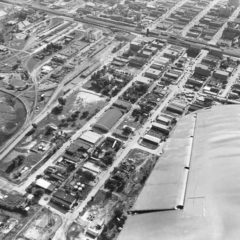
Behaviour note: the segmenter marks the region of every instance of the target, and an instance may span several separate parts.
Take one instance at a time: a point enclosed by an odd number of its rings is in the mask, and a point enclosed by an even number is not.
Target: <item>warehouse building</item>
[[[115,106],[119,108],[124,110],[125,111],[129,111],[131,109],[132,105],[132,104],[126,101],[118,99],[117,101],[113,103],[113,106]]]
[[[149,143],[156,145],[157,147],[160,143],[161,141],[162,140],[158,138],[148,134],[144,135],[144,136],[142,140],[147,142],[151,142]]]
[[[102,137],[103,136],[99,134],[92,131],[87,131],[85,132],[81,135],[80,139],[92,144],[93,145],[97,144]]]
[[[144,76],[139,76],[137,79],[136,83],[137,81],[137,83],[149,85],[153,80],[150,78],[148,78]]]
[[[152,129],[155,130],[157,130],[165,134],[165,135],[169,135],[170,129],[171,131],[170,126],[168,126],[155,122],[152,124]]]
[[[213,72],[213,77],[215,77],[217,79],[225,81],[228,79],[229,75],[229,73],[225,71],[219,70],[217,70]]]
[[[151,79],[155,79],[155,80],[159,78],[160,78],[162,72],[156,69],[150,68],[148,68],[145,73],[145,76],[151,78]]]
[[[156,119],[157,122],[166,126],[169,126],[171,123],[172,122],[171,118],[168,118],[162,115],[158,115]]]
[[[69,194],[67,194],[64,190],[60,189],[58,190],[54,193],[52,199],[51,197],[51,202],[66,210],[70,210],[76,202],[77,201],[76,198],[75,198]]]
[[[124,114],[124,111],[123,111],[116,107],[112,107],[106,111],[99,120],[93,127],[100,130],[101,131],[106,133],[107,132],[117,123]]]
[[[55,187],[52,183],[42,178],[38,178],[40,179],[37,179],[35,183],[36,185],[37,186],[45,190],[47,194],[48,193],[52,193],[54,191]]]
[[[187,105],[182,103],[176,102],[178,101],[174,101],[168,105],[166,109],[167,109],[167,111],[177,114],[178,114],[182,115],[184,112]]]
[[[101,171],[102,171],[100,167],[96,165],[92,162],[88,162],[90,161],[86,162],[83,166],[83,170],[88,171],[95,175],[95,176],[101,173]]]
[[[211,71],[208,66],[202,64],[198,64],[197,66],[196,64],[195,70],[195,74],[205,76],[207,77],[211,75]]]
[[[172,61],[176,60],[179,55],[180,54],[176,51],[170,50],[166,50],[164,53],[164,57],[171,59],[171,61]]]
[[[150,68],[156,69],[159,70],[163,70],[165,66],[166,65],[164,65],[157,61],[155,61],[151,64]]]

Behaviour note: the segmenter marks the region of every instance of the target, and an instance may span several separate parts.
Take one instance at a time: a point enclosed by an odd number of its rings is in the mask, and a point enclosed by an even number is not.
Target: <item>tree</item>
[[[25,156],[21,155],[18,155],[17,157],[13,159],[11,163],[7,168],[5,171],[5,172],[9,174],[10,173],[12,172],[20,166],[22,165],[24,160],[25,160]]]
[[[36,179],[38,179],[42,178],[42,175],[40,174],[36,176]]]
[[[106,199],[111,199],[112,197],[112,191],[107,191],[105,194]]]
[[[48,124],[45,128],[45,136],[49,136],[53,131],[53,130]]]
[[[60,105],[65,105],[66,103],[66,99],[62,97],[60,97],[59,96],[58,101]]]
[[[90,172],[86,171],[84,171],[81,173],[84,178],[88,181],[90,182],[95,180],[95,176]]]
[[[107,166],[113,165],[112,164],[113,162],[116,154],[113,150],[109,150],[111,151],[106,152],[103,158],[102,157],[102,162]]]
[[[68,165],[67,170],[68,173],[71,173],[74,169],[75,171],[75,166],[73,164],[69,164],[71,165]]]
[[[88,111],[84,111],[82,114],[81,119],[85,119],[89,114],[89,112]]]
[[[130,127],[126,126],[123,130],[123,134],[126,135],[130,135],[132,133],[132,129]]]
[[[33,188],[32,190],[32,194],[33,194],[35,198],[40,199],[43,195],[45,192],[43,189],[37,188]]]
[[[147,38],[149,35],[150,31],[151,30],[147,29],[146,34]]]
[[[4,35],[1,31],[0,34],[0,43],[4,43],[5,42],[4,37]]]
[[[26,20],[27,16],[27,13],[23,11],[22,11],[18,13],[18,17],[19,21],[23,21]]]
[[[63,108],[63,106],[61,105],[59,105],[57,106],[52,109],[52,113],[56,115],[60,114],[62,112]]]

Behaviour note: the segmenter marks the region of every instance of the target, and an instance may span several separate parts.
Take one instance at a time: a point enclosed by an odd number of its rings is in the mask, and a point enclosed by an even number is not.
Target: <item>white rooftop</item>
[[[87,162],[83,165],[83,169],[88,170],[95,174],[99,174],[101,172],[101,168],[93,163],[91,162]]]
[[[37,179],[35,183],[36,183],[36,185],[42,188],[46,189],[50,187],[51,183],[46,180],[42,178],[38,178],[40,179]]]
[[[81,139],[90,143],[95,144],[99,141],[102,136],[102,135],[99,134],[92,131],[87,131],[85,132],[84,132],[80,138]]]

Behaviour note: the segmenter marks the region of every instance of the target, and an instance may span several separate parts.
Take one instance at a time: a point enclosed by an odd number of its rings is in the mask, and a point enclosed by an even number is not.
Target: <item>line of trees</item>
[[[25,156],[21,155],[18,155],[16,158],[15,157],[5,171],[8,175],[9,174],[22,165],[25,159]]]

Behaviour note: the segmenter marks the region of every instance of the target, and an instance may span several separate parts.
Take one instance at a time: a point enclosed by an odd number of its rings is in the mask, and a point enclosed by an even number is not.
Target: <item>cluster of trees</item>
[[[52,52],[57,51],[62,49],[62,46],[59,44],[50,43],[45,47],[44,51],[47,51]]]
[[[0,42],[2,45],[5,41],[3,32],[0,32]]]
[[[9,174],[22,165],[25,159],[25,156],[21,155],[18,155],[17,157],[12,160],[10,164],[5,171],[8,175]]]
[[[91,88],[95,89],[95,91],[100,92],[105,95],[108,96],[115,96],[117,93],[122,88],[121,83],[117,83],[116,80],[112,79],[110,80],[108,76],[106,74],[108,70],[106,66],[103,67],[103,68],[95,73],[91,76]]]
[[[52,109],[52,113],[56,115],[60,114],[63,110],[63,108],[66,103],[66,99],[62,97],[60,97],[58,98],[58,102],[59,104],[57,106]]]
[[[116,82],[113,80],[109,81],[111,80],[106,76],[107,77],[100,77],[95,79],[95,78],[91,80],[91,86],[92,88],[97,90],[98,91],[110,90],[110,88],[112,88],[114,83]]]
[[[81,116],[81,119],[84,119],[88,117],[89,116],[89,112],[88,111],[84,111]]]
[[[63,106],[59,104],[60,105],[58,105],[52,109],[52,113],[56,115],[60,114],[60,112],[61,114],[63,110]]]
[[[186,52],[189,57],[194,57],[194,58],[199,54],[201,49],[199,48],[193,47],[189,47]]]
[[[114,176],[107,180],[105,183],[104,187],[112,192],[114,192],[114,191],[119,193],[123,191],[125,187],[126,183],[125,179],[122,177],[118,175],[114,175]]]
[[[77,175],[80,175],[82,177],[82,181],[86,182],[90,182],[95,180],[95,177],[93,173],[92,175],[92,173],[88,171],[84,171],[81,169],[80,168],[77,172]]]
[[[116,155],[115,151],[111,150],[110,150],[106,152],[101,160],[103,164],[107,166],[111,166],[114,160]]]
[[[24,217],[25,217],[29,214],[28,213],[24,208],[16,206],[11,206],[4,202],[1,202],[0,205],[0,209],[1,209],[11,212],[17,213],[23,216]]]
[[[118,230],[122,228],[127,218],[124,214],[123,211],[123,207],[121,206],[114,210],[114,211],[110,220],[106,225],[103,230],[101,234],[98,238],[100,240],[110,240],[115,238],[116,233],[117,232],[113,230]]]
[[[43,195],[45,192],[43,189],[37,187],[33,187],[31,190],[31,192],[36,199],[40,199]]]
[[[19,11],[18,13],[17,11],[17,16],[16,16],[20,22],[23,21],[25,21],[27,17],[27,12],[23,11]]]
[[[66,103],[66,98],[62,97],[60,97],[59,96],[58,101],[60,105],[65,105]]]
[[[144,84],[134,84],[133,86],[126,91],[124,92],[123,97],[124,100],[129,101],[132,103],[135,103],[139,98],[140,97],[147,92],[148,88],[148,85]]]
[[[102,66],[104,67],[100,70],[93,73],[91,77],[91,80],[97,80],[105,75],[107,72],[108,71],[107,66]]]

